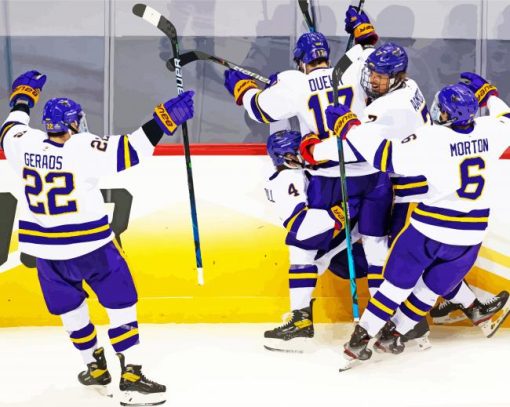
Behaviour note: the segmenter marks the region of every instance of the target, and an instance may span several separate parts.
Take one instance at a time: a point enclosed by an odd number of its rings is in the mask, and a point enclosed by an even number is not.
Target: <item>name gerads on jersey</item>
[[[23,111],[12,111],[3,125],[0,137],[0,145],[4,150],[7,159],[14,170],[26,183],[20,186],[20,196],[25,196],[27,200],[20,200],[21,209],[19,219],[19,243],[21,251],[33,256],[54,260],[63,260],[77,257],[90,252],[104,245],[113,239],[103,198],[97,186],[100,178],[119,172],[134,166],[146,157],[152,155],[154,147],[141,127],[130,135],[114,136],[99,136],[89,133],[80,133],[62,144],[50,140],[45,132],[29,127],[30,116]]]

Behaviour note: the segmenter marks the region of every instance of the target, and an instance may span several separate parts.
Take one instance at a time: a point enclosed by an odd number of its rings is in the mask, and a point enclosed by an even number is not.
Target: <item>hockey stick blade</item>
[[[149,23],[156,27],[164,33],[172,42],[176,40],[177,36],[177,32],[175,26],[167,19],[160,13],[154,9],[144,4],[139,3],[134,5],[132,10],[133,14],[143,19]]]
[[[222,58],[214,56],[204,52],[197,50],[192,50],[184,53],[180,55],[180,63],[182,67],[192,62],[199,61],[211,61],[221,65],[229,69],[232,69],[245,74],[265,84],[269,84],[270,80],[262,75],[252,72],[247,69],[240,66],[232,62]],[[174,61],[170,58],[167,62],[167,67],[170,71],[174,71],[175,69]]]

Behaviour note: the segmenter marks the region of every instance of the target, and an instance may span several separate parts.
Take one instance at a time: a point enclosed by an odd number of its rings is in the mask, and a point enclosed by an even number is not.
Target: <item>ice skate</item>
[[[424,318],[416,324],[414,328],[403,336],[402,340],[404,343],[410,341],[414,342],[420,350],[426,350],[432,347],[429,338],[430,330],[429,325],[426,318]]]
[[[453,303],[447,300],[445,300],[430,310],[430,316],[432,317],[434,324],[450,324],[461,321],[467,319],[466,315],[463,311],[461,305]]]
[[[395,325],[392,321],[388,321],[385,325],[381,330],[380,335],[376,342],[374,346],[377,351],[380,352],[398,354],[402,353],[405,349],[405,345],[404,342],[406,341],[405,337],[396,331]]]
[[[357,360],[364,361],[370,359],[372,355],[372,350],[368,349],[368,344],[371,338],[365,329],[359,325],[356,325],[354,331],[351,336],[349,342],[345,343],[344,348],[344,358],[348,361],[352,361]]]
[[[96,391],[103,396],[112,397],[113,393],[111,388],[109,385],[111,382],[111,376],[107,369],[107,364],[104,352],[104,348],[101,347],[93,351],[93,357],[97,361],[87,364],[87,370],[79,373],[78,378],[79,382],[85,386]]]
[[[117,353],[121,364],[121,377],[119,386],[121,393],[120,404],[123,406],[152,406],[164,404],[166,400],[166,386],[157,383],[146,378],[142,373],[140,365],[125,365],[124,355],[121,353]]]
[[[313,347],[311,340],[314,336],[314,330],[312,312],[312,306],[297,310],[293,310],[284,317],[285,322],[278,327],[264,333],[264,338],[265,342],[264,346],[267,350],[294,353],[302,353],[306,351],[310,351]],[[314,301],[312,299],[311,306]]]
[[[483,303],[477,300],[469,307],[464,309],[464,311],[473,324],[480,327],[485,336],[489,338],[493,336],[510,313],[510,299],[508,291],[503,291]]]

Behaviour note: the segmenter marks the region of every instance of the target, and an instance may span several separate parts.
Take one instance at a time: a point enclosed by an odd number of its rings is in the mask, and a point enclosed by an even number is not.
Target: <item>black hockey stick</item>
[[[193,50],[184,53],[180,55],[180,66],[182,67],[192,62],[200,60],[204,61],[208,60],[219,64],[227,68],[235,70],[245,74],[265,84],[269,84],[270,83],[269,79],[259,74],[250,71],[234,63],[222,58],[215,56],[209,54],[198,50]],[[173,59],[169,59],[167,62],[167,68],[171,71],[175,71],[175,64]]]
[[[342,207],[346,216],[345,225],[346,247],[347,251],[350,285],[352,301],[353,317],[355,321],[359,321],[359,311],[356,276],[351,237],[351,230],[350,223],[351,219],[349,210],[346,177],[345,161],[342,138],[338,135],[337,142],[339,158],[340,177],[342,198]],[[332,76],[333,96],[334,107],[339,105],[338,94],[338,87],[342,76],[352,62],[345,53],[334,67]],[[358,11],[361,11],[365,0],[360,0]],[[349,44],[352,45],[351,39],[353,35],[351,35],[346,52],[350,49]]]
[[[158,12],[145,4],[136,4],[133,8],[133,13],[156,27],[168,37],[172,45],[176,79],[177,90],[178,94],[184,93],[184,86],[182,74],[182,68],[180,64],[179,43],[175,26],[167,19]],[[197,212],[192,171],[192,167],[188,133],[187,124],[185,121],[181,126],[182,127],[183,141],[185,156],[190,205],[195,249],[195,254],[198,277],[198,284],[203,285],[204,281],[201,250],[199,234]]]
[[[351,47],[352,49],[354,38],[354,33],[350,34],[346,49],[346,53]],[[358,13],[362,11],[364,4],[365,0],[360,0],[358,7]]]
[[[311,16],[310,11],[310,7],[309,0],[298,0],[298,3],[300,8],[303,15],[303,17],[308,28],[309,32],[314,32],[316,31],[316,27],[314,18]]]

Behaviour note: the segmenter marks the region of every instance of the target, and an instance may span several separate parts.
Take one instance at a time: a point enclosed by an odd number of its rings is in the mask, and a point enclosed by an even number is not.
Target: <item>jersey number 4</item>
[[[481,174],[473,174],[473,172],[477,170],[479,171],[485,169],[485,161],[480,157],[472,157],[464,160],[460,165],[460,169],[461,187],[456,191],[459,197],[472,200],[478,199],[482,193],[485,184],[485,180]]]
[[[44,178],[36,171],[30,168],[23,168],[23,177],[27,183],[25,187],[25,195],[30,209],[33,213],[40,214],[58,215],[77,211],[77,205],[75,200],[69,200],[63,205],[58,205],[58,199],[64,196],[71,194],[74,190],[74,177],[72,173],[64,172],[48,172]],[[43,192],[45,184],[52,186],[46,194],[46,199],[41,200],[37,199]],[[32,200],[33,196],[34,198],[35,204]]]
[[[319,94],[316,93],[311,96],[308,101],[308,105],[309,109],[313,111],[319,135],[325,136],[329,135],[329,131],[326,127],[324,117],[325,107],[323,108],[320,101]],[[338,97],[340,102],[350,108],[352,104],[354,95],[352,87],[347,87],[338,90]],[[326,92],[329,104],[333,104],[333,90]]]

